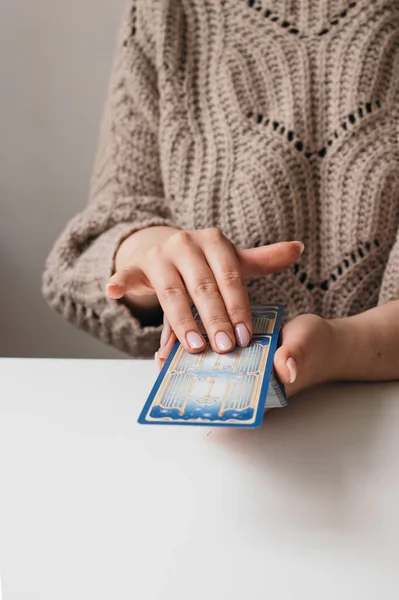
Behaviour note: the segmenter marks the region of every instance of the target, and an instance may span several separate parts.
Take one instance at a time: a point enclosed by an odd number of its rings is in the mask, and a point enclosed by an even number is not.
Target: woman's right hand
[[[212,347],[216,352],[223,353],[231,351],[237,343],[243,347],[247,346],[252,336],[252,319],[246,283],[246,278],[262,276],[285,269],[298,259],[303,250],[302,242],[284,242],[252,249],[237,249],[217,228],[194,231],[181,231],[164,227],[154,227],[137,232],[123,242],[116,256],[116,270],[107,287],[107,295],[116,300],[125,297],[133,307],[154,306],[159,302],[164,312],[166,325],[161,344],[169,347],[175,334],[187,351],[193,353],[199,352],[205,347],[205,341],[192,314],[189,300],[190,296],[198,311]]]

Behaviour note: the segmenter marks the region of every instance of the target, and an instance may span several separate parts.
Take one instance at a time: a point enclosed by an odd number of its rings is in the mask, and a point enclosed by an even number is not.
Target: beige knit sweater
[[[300,262],[285,272],[248,283],[252,301],[282,301],[288,319],[306,311],[329,317],[350,315],[397,297],[399,282],[399,5],[398,1],[356,0],[130,0],[119,41],[88,207],[70,222],[49,256],[44,277],[44,292],[50,304],[71,322],[134,356],[150,356],[159,344],[159,327],[143,328],[124,305],[105,298],[104,289],[111,274],[114,254],[121,240],[138,229],[154,225],[171,225],[192,230],[217,226],[237,245],[249,247],[285,240],[302,240],[307,248]]]

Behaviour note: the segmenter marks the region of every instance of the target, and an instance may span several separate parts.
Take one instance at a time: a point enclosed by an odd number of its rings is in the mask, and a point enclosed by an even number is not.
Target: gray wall
[[[86,201],[99,126],[118,28],[125,0],[36,0],[0,0],[0,296],[0,356],[102,357],[117,356],[115,352],[65,323],[48,309],[40,294],[41,274],[46,255],[68,219],[83,207]]]

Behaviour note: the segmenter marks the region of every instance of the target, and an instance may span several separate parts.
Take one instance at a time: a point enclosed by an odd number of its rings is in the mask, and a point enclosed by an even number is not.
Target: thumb
[[[106,288],[106,293],[109,298],[114,299],[120,299],[130,290],[134,288],[138,291],[140,290],[146,289],[150,286],[147,278],[141,269],[137,267],[130,267],[116,272],[110,279]]]
[[[301,315],[288,323],[282,328],[280,336],[281,345],[277,350],[274,357],[274,369],[280,381],[286,385],[291,385],[297,382],[298,378],[302,379],[304,367],[304,357],[308,356],[312,346],[312,331],[314,328],[314,320],[319,318],[312,315]]]
[[[313,314],[305,314],[297,317],[284,326],[281,332],[281,345],[276,352],[274,358],[274,369],[281,382],[288,386],[287,392],[290,396],[307,387],[330,379],[332,366],[330,357],[331,341],[330,327],[325,319]]]
[[[304,249],[303,243],[298,241],[291,242],[281,242],[258,248],[244,249],[237,249],[237,255],[245,278],[262,276],[270,273],[274,273],[283,270],[299,259]]]
[[[292,356],[295,352],[290,351],[286,346],[282,346],[275,352],[274,363],[274,368],[277,375],[279,379],[284,385],[293,384],[297,380],[298,372],[298,360]]]

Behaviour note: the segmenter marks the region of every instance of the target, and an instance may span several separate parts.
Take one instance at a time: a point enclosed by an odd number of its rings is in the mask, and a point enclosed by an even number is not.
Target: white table
[[[153,363],[128,361],[14,360],[0,359],[0,568],[4,600],[159,600],[238,600],[255,599],[290,600],[395,599],[399,597],[398,549],[399,545],[399,384],[329,386],[298,397],[288,408],[271,411],[260,430],[248,431],[136,425],[136,419],[154,378]]]

